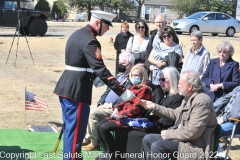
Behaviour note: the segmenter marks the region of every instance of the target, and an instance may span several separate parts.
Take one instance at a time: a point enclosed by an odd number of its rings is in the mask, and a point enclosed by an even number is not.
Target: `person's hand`
[[[153,71],[154,67],[155,66],[151,65],[149,67],[150,71]]]
[[[221,83],[217,84],[210,84],[210,91],[212,92],[216,92],[218,89],[223,87],[223,84]]]
[[[123,101],[129,101],[134,97],[136,97],[135,94],[131,91],[127,89],[125,91],[120,97]]]
[[[216,90],[216,88],[214,84],[210,84],[210,92],[215,92]]]
[[[219,117],[221,118],[218,118],[218,124],[222,124],[224,121],[223,122],[223,117]]]
[[[118,108],[116,108],[114,109],[112,114],[118,114]]]
[[[162,130],[161,132],[161,136],[164,141],[166,138],[166,130]]]
[[[113,111],[113,112],[110,116],[110,118],[114,120],[121,119],[123,117],[119,114],[118,113],[118,109],[116,107]]]
[[[156,62],[156,65],[158,68],[162,68],[166,66],[166,62],[162,60]]]
[[[112,107],[112,103],[105,103],[102,105],[98,106],[98,108],[103,109],[111,109]]]
[[[149,110],[154,109],[155,105],[156,104],[151,101],[143,100],[144,99],[141,100],[142,104],[141,105],[147,110]]]

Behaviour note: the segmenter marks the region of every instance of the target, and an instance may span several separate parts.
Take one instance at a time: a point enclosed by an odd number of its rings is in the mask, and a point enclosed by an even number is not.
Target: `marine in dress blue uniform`
[[[55,88],[54,93],[59,96],[60,103],[62,107],[63,129],[64,145],[63,152],[63,160],[82,160],[81,150],[81,146],[86,130],[90,108],[92,96],[92,88],[94,79],[98,76],[103,82],[125,101],[130,99],[134,96],[129,90],[125,90],[123,86],[119,84],[115,77],[111,74],[104,64],[101,53],[101,46],[99,42],[96,38],[97,34],[101,36],[104,31],[102,31],[103,27],[107,25],[112,26],[111,20],[117,15],[101,11],[91,11],[93,17],[88,25],[74,32],[69,38],[66,44],[65,55],[65,61],[66,67]],[[94,21],[94,23],[90,22]]]

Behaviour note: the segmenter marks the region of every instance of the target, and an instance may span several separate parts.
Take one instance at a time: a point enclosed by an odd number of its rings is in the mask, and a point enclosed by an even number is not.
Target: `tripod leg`
[[[34,62],[33,58],[29,45],[25,32],[24,28],[22,27],[23,32],[25,37],[26,42],[28,46],[28,47],[31,57],[32,60],[34,65],[35,65]]]
[[[15,69],[16,67],[17,55],[18,51],[19,39],[20,25],[20,20],[18,20],[18,34],[17,45],[16,52],[15,65]]]
[[[16,35],[16,34],[18,30],[18,29],[16,29],[12,43],[10,48],[9,53],[7,58],[6,63],[7,64],[9,58],[12,48]],[[18,24],[17,27],[18,28]]]

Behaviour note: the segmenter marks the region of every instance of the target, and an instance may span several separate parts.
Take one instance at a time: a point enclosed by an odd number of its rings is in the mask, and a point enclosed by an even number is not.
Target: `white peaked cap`
[[[112,26],[112,20],[118,15],[114,14],[113,14],[106,12],[98,10],[92,10],[91,12],[93,17],[94,17],[101,20],[107,24],[111,26]]]

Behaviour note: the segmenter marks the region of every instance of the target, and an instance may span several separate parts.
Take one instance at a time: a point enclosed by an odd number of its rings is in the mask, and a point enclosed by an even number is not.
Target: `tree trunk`
[[[141,18],[141,11],[142,5],[139,5],[138,8],[137,15],[137,19]]]
[[[87,7],[88,19],[89,22],[91,18],[91,12],[90,12],[92,8],[90,3]]]
[[[238,0],[232,0],[232,15],[235,19],[236,17],[237,2]]]

